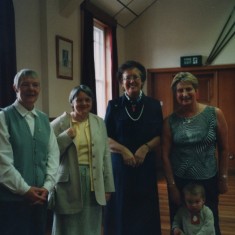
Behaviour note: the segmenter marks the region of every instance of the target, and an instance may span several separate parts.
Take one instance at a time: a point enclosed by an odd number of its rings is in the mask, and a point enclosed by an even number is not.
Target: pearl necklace
[[[128,111],[126,105],[125,108],[126,112],[130,119],[134,121],[138,121],[142,115],[144,109],[144,105],[143,105],[139,116],[137,118],[133,118]]]

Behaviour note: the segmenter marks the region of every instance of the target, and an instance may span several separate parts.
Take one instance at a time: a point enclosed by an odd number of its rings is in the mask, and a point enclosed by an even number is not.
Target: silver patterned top
[[[215,108],[211,106],[207,106],[202,112],[194,116],[189,118],[185,118],[181,117],[174,113],[169,117],[169,124],[171,129],[172,137],[172,144],[170,158],[174,174],[179,177],[189,179],[207,179],[212,177],[216,175],[217,171],[216,148],[216,132],[217,122]]]

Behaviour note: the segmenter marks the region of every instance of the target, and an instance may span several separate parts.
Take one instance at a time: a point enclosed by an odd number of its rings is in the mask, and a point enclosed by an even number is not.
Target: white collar
[[[143,92],[144,91],[140,90],[140,93],[137,99],[135,100],[138,102],[141,100]],[[128,101],[132,101],[130,97],[128,95],[126,91],[124,94]]]
[[[17,99],[13,104],[13,105],[22,117],[24,117],[28,114],[31,113],[36,116],[38,116],[38,115],[35,108],[32,108],[34,109],[30,111],[25,108],[22,104],[21,105]]]

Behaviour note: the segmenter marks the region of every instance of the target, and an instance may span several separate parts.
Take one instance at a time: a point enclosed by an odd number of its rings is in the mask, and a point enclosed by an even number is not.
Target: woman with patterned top
[[[135,61],[128,61],[120,66],[117,76],[121,85],[124,90],[124,95],[109,102],[107,109],[105,120],[112,154],[112,161],[114,176],[115,188],[116,192],[111,194],[111,198],[105,209],[105,218],[104,235],[141,235],[145,234],[152,235],[161,234],[156,172],[156,165],[157,157],[154,151],[160,144],[160,138],[162,127],[162,112],[160,102],[150,97],[146,96],[142,91],[146,78],[146,71],[143,65]]]
[[[227,183],[228,129],[227,124],[223,113],[219,108],[210,106],[197,102],[198,82],[197,78],[189,72],[180,72],[174,78],[171,85],[178,106],[177,110],[164,120],[162,143],[162,150],[163,164],[166,176],[168,187],[171,220],[182,201],[182,188],[187,184],[191,182],[202,184],[205,188],[207,201],[206,204],[212,210],[214,217],[216,235],[220,235],[219,218],[218,212],[219,194],[227,193],[228,187]],[[217,146],[218,158],[216,155],[216,148]]]

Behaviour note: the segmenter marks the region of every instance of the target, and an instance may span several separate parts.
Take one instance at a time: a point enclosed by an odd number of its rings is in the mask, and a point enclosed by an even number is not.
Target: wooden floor
[[[229,192],[225,194],[220,196],[220,204],[219,208],[220,212],[220,223],[222,235],[235,235],[235,198],[234,200],[235,194],[235,172],[231,172],[229,175]],[[169,210],[168,203],[167,188],[166,183],[163,177],[162,176],[158,183],[159,197],[160,205],[161,223],[162,231],[162,235],[170,235],[170,229]],[[50,222],[49,228],[46,235],[50,235],[51,234],[50,227],[51,229],[51,224]]]
[[[230,172],[229,175],[229,192],[220,196],[220,206],[219,204],[220,221],[221,231],[222,235],[235,235],[235,172]],[[162,231],[162,235],[170,235],[170,229],[169,210],[168,203],[167,188],[165,180],[162,177],[158,184],[159,195],[160,207],[161,221]]]
[[[166,182],[162,176],[161,178],[158,182],[158,187],[159,199],[160,209],[161,223],[162,235],[170,235],[170,226],[169,211],[168,202],[167,187]]]

